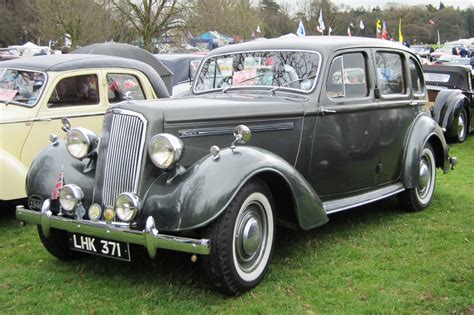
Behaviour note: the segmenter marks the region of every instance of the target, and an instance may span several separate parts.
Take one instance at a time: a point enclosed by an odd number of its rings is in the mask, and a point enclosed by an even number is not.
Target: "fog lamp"
[[[73,212],[77,206],[81,204],[84,197],[83,192],[79,186],[72,184],[68,184],[61,188],[59,194],[59,201],[61,206],[64,211],[69,212]]]
[[[139,198],[135,194],[126,192],[128,193],[123,193],[119,195],[116,199],[115,204],[115,211],[119,219],[125,222],[131,222],[135,218],[139,211],[140,207],[140,202]]]

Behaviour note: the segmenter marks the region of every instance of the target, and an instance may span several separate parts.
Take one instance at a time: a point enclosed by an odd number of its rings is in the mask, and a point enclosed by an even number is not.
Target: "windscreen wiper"
[[[269,91],[273,93],[281,88],[287,87],[288,86],[294,83],[309,79],[314,79],[318,76],[316,75],[312,75],[314,76],[307,77],[296,79],[292,81],[286,83],[282,85],[273,88]]]

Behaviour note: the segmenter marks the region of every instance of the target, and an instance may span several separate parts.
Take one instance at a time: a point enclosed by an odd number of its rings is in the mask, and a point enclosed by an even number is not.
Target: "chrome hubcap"
[[[419,173],[420,179],[420,185],[419,183],[420,190],[424,190],[427,187],[430,180],[430,168],[426,161],[422,161],[420,165],[420,175]]]
[[[458,118],[458,129],[457,127],[458,136],[459,138],[463,138],[465,130],[465,127],[464,116],[462,113]]]
[[[241,269],[246,272],[252,272],[259,264],[263,254],[267,240],[268,223],[262,206],[257,202],[248,205],[238,217],[237,226],[235,237],[235,248],[237,261]]]

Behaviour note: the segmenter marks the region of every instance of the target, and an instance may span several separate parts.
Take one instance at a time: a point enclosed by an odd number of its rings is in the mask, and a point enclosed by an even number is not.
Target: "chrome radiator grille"
[[[140,171],[144,147],[146,127],[146,120],[140,115],[131,111],[121,110],[120,111],[114,110],[106,119],[106,126],[108,137],[105,141],[105,147],[103,152],[105,157],[103,164],[102,199],[103,206],[113,206],[116,198],[121,192],[138,192],[138,187]]]

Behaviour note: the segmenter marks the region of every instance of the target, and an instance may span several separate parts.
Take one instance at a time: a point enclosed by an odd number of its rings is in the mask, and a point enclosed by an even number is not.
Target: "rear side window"
[[[331,98],[358,98],[368,96],[367,79],[367,75],[365,58],[362,53],[349,53],[336,57],[332,62],[328,78],[326,84],[327,95]]]
[[[74,76],[65,78],[59,81],[50,97],[49,102],[49,107],[75,106],[80,105],[94,105],[99,103],[99,95],[98,78],[96,74],[90,74],[86,75]]]
[[[378,87],[380,90],[382,95],[399,94],[404,94],[405,92],[403,77],[402,59],[400,55],[395,53],[377,52],[375,56],[376,56],[376,64]]]
[[[410,72],[411,82],[413,93],[417,94],[421,94],[422,90],[421,71],[417,65],[414,60],[410,59],[409,62],[409,66]]]
[[[108,87],[108,99],[109,103],[116,103],[125,100],[144,100],[145,96],[142,88],[138,80],[135,76],[128,74],[109,73],[106,76]]]

